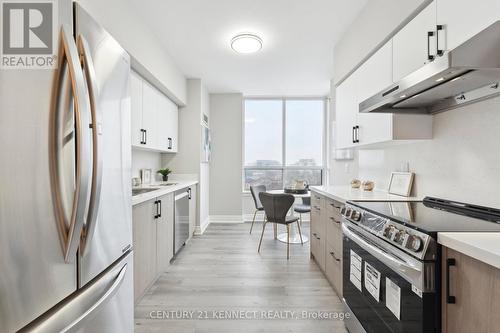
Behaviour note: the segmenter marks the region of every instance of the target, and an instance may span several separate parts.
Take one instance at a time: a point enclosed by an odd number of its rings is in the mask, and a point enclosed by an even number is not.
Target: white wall
[[[197,205],[196,232],[202,233],[209,223],[210,179],[209,180],[210,166],[208,163],[201,163],[201,155],[202,133],[201,123],[203,113],[210,115],[210,98],[207,90],[200,79],[187,79],[187,105],[179,110],[179,145],[177,154],[163,154],[162,164],[166,167],[172,169],[174,173],[189,174],[195,174],[198,178]]]
[[[434,136],[433,140],[405,145],[390,147],[383,150],[359,150],[359,174],[362,179],[373,179],[379,188],[387,188],[391,170],[395,171],[408,162],[411,170],[416,173],[414,194],[420,196],[427,195],[441,197],[488,206],[500,207],[500,133],[499,129],[500,119],[500,98],[496,98],[439,114],[434,116]]]
[[[419,8],[425,7],[432,0],[370,0],[357,17],[341,39],[336,45],[334,51],[334,80],[337,84],[342,80],[354,69],[358,66],[379,46],[383,45],[394,33],[398,28],[408,22],[411,17],[415,15]]]
[[[186,103],[186,80],[184,76],[177,67],[168,53],[155,35],[155,31],[151,30],[137,13],[132,4],[127,0],[77,0],[81,5],[125,48],[133,58],[141,64],[140,68],[135,68],[143,75],[147,75],[146,71],[152,74],[157,81],[152,77],[148,79],[180,106]]]
[[[212,138],[212,157],[210,173],[210,217],[211,221],[236,220],[241,221],[242,209],[242,201],[241,197],[242,189],[242,128],[243,98],[242,94],[236,93],[230,94],[210,94],[210,106],[211,118],[210,123]]]
[[[205,229],[209,222],[209,215],[210,193],[210,163],[200,163],[200,176],[199,195],[200,201],[199,210],[201,231]],[[206,88],[202,85],[201,102],[201,106],[202,116],[204,112],[210,118],[210,97],[208,92]],[[199,142],[202,143],[201,127],[199,128],[200,138]],[[201,157],[201,149],[199,149],[200,155]]]
[[[161,178],[156,175],[156,171],[161,168],[161,154],[159,153],[142,150],[136,149],[132,149],[132,177],[140,177],[140,169],[152,169],[153,181],[156,177]]]

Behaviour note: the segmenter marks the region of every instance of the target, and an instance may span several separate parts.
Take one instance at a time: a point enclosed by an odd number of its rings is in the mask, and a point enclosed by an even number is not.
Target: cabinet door
[[[143,127],[146,131],[146,142],[145,147],[153,149],[158,149],[158,136],[157,132],[158,114],[158,95],[159,93],[153,86],[146,82],[143,82]]]
[[[172,142],[170,151],[173,152],[178,152],[178,109],[177,105],[168,99],[167,98],[169,113],[169,135],[171,139]]]
[[[189,210],[189,238],[191,238],[194,233],[195,228],[197,219],[197,186],[195,185],[190,187],[191,191],[190,195]]]
[[[359,108],[357,101],[356,87],[357,72],[355,72],[350,76],[336,88],[336,112],[336,127],[336,140],[335,147],[338,149],[349,148],[355,146],[354,139],[354,133],[353,128],[356,124],[356,118]]]
[[[393,139],[392,123],[393,115],[389,114],[359,113],[359,103],[369,98],[387,88],[393,83],[392,76],[392,41],[389,41],[367,60],[357,71],[357,77],[358,83],[356,108],[358,131],[358,144],[369,144],[387,141]]]
[[[451,50],[458,46],[496,21],[500,19],[500,1],[496,0],[483,0],[479,1],[463,0],[437,0],[437,23],[444,26],[444,30],[439,33],[440,45],[440,49]]]
[[[156,221],[154,217],[156,214],[156,209],[155,200],[152,200],[133,206],[133,237],[134,259],[134,298],[136,302],[140,299],[146,290],[155,279],[156,275]]]
[[[435,56],[436,52],[436,0],[429,5],[395,35],[393,39],[393,81],[397,82],[402,78],[430,62],[428,55]],[[434,35],[428,36],[429,32]]]
[[[339,296],[342,297],[342,252],[337,250],[335,246],[331,244],[327,241],[325,257],[325,272],[326,276],[330,282],[333,286]]]
[[[158,136],[158,149],[162,151],[169,152],[170,142],[169,143],[170,131],[170,114],[168,102],[168,98],[164,95],[160,93],[157,94],[158,112],[157,130]]]
[[[132,146],[141,146],[142,138],[142,120],[143,98],[143,82],[141,77],[137,73],[133,72],[131,74],[131,124]]]
[[[500,332],[498,324],[499,316],[498,309],[500,305],[500,270],[449,248],[444,248],[443,253],[443,332],[455,333],[476,332],[481,333]],[[446,280],[446,259],[455,259],[455,265],[450,267],[450,281]],[[448,304],[446,296],[446,289],[449,281],[450,296],[455,296],[455,304]]]
[[[161,217],[157,221],[157,237],[156,241],[157,249],[157,274],[167,271],[171,259],[173,258],[174,222],[174,194],[170,193],[157,199],[161,201]]]

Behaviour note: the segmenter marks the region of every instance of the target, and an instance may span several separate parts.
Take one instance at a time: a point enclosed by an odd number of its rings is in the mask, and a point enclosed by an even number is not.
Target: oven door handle
[[[344,235],[352,240],[362,247],[376,258],[397,272],[410,279],[413,284],[420,285],[422,280],[422,269],[411,264],[399,258],[380,248],[373,244],[371,244],[365,240],[356,233],[349,228],[350,227],[343,222],[342,227]],[[420,280],[420,283],[417,283],[417,280]]]

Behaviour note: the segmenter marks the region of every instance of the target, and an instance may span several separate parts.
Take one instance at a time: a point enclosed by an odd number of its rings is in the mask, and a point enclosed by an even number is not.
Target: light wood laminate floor
[[[215,333],[234,332],[242,333],[253,332],[293,332],[310,333],[335,332],[342,333],[347,332],[342,321],[336,315],[344,310],[341,301],[319,269],[309,256],[309,242],[303,245],[291,245],[290,260],[286,261],[286,244],[273,239],[272,225],[268,224],[262,245],[261,253],[256,253],[262,224],[257,222],[251,236],[249,233],[250,223],[242,224],[211,224],[204,235],[192,239],[181,252],[169,268],[157,281],[144,297],[135,309],[135,332],[140,333],[152,332],[198,333],[211,332]],[[308,319],[303,316],[314,316],[319,313],[330,316],[330,319]],[[304,223],[304,233],[309,234],[308,226]],[[227,314],[220,311],[234,311]]]

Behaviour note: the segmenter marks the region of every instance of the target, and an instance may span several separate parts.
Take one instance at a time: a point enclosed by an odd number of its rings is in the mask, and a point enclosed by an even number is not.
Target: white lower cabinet
[[[134,260],[134,299],[136,303],[140,300],[147,290],[154,282],[160,274],[166,270],[173,256],[174,218],[174,195],[171,193],[166,195],[138,204],[133,207],[133,238]]]

